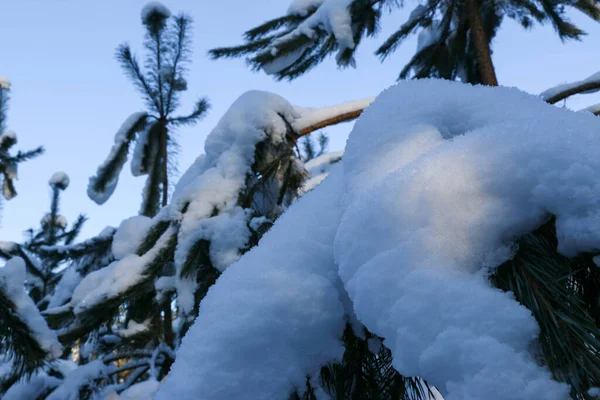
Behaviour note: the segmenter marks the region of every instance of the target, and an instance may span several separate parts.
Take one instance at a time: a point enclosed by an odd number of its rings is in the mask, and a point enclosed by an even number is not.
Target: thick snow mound
[[[216,399],[283,399],[288,397],[294,387],[304,388],[307,374],[318,375],[321,364],[339,359],[342,355],[341,336],[345,324],[343,307],[340,297],[341,286],[333,259],[333,238],[340,216],[339,194],[341,179],[323,183],[321,191],[307,194],[302,201],[292,206],[263,238],[260,244],[227,269],[211,289],[202,304],[195,323],[183,340],[171,373],[155,400],[196,400],[200,393],[203,400]]]
[[[65,190],[69,185],[70,181],[69,177],[65,172],[59,171],[60,172],[55,172],[51,177],[48,182],[49,185],[53,187],[57,187],[58,189]]]
[[[439,388],[446,399],[568,399],[567,386],[553,382],[548,371],[536,364],[527,350],[530,342],[539,331],[531,314],[509,296],[488,286],[486,276],[489,270],[511,257],[511,240],[539,226],[551,213],[556,215],[560,251],[567,255],[600,248],[600,162],[594,155],[600,150],[599,121],[593,116],[556,108],[515,89],[477,87],[448,82],[429,80],[400,83],[381,94],[355,125],[343,157],[347,206],[336,236],[335,257],[358,318],[373,332],[384,337],[394,356],[394,365],[401,374],[421,376]]]

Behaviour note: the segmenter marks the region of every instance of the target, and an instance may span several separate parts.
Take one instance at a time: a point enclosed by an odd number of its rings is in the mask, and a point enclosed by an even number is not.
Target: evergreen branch
[[[89,179],[88,194],[92,199],[100,204],[104,203],[110,196],[116,186],[119,175],[127,158],[130,144],[134,139],[137,132],[141,131],[146,125],[147,113],[136,113],[129,117],[124,123],[115,137],[115,142],[106,160],[99,167],[95,176]]]
[[[131,51],[130,47],[126,44],[121,44],[116,51],[116,57],[122,68],[130,78],[134,84],[146,98],[146,99],[150,106],[154,108],[156,112],[160,113],[160,106],[155,94],[143,74],[136,58]]]
[[[568,259],[557,252],[558,241],[556,237],[555,219],[553,216],[549,221],[531,233],[524,236],[517,241],[518,250],[513,259],[508,261],[499,267],[491,278],[494,285],[504,290],[513,292],[518,301],[532,311],[541,329],[539,339],[544,361],[548,366],[556,380],[568,382],[572,388],[572,397],[576,399],[586,399],[587,389],[600,385],[600,331],[596,322],[578,288],[577,272],[581,267],[577,259]]]
[[[153,163],[150,168],[149,174],[144,187],[143,192],[142,204],[140,210],[140,214],[149,217],[154,217],[160,208],[160,200],[162,176],[162,158],[158,155],[154,157]],[[167,188],[163,188],[164,191]]]
[[[184,14],[180,14],[175,20],[176,38],[175,55],[172,62],[172,70],[170,76],[170,83],[167,95],[166,106],[166,113],[167,115],[174,111],[172,105],[173,97],[175,90],[175,84],[180,62],[187,61],[187,53],[189,53],[189,46],[188,31],[190,28],[192,21],[190,17]]]
[[[38,156],[43,154],[45,150],[41,145],[40,147],[36,148],[36,149],[24,152],[19,151],[14,157],[6,157],[6,162],[11,163],[19,163],[30,160]]]
[[[395,32],[376,50],[375,54],[379,56],[382,61],[386,59],[389,55],[393,53],[402,42],[405,39],[411,34],[412,34],[422,21],[421,22],[421,17],[417,18],[413,18],[412,14],[408,21],[401,26],[400,29]],[[438,2],[434,3],[434,7],[437,6]],[[427,11],[430,12],[431,8]]]
[[[189,115],[176,117],[169,119],[169,123],[171,123],[177,126],[188,125],[192,125],[198,122],[210,108],[210,104],[206,98],[200,98],[196,103],[193,111]]]
[[[228,47],[216,48],[209,50],[208,55],[214,60],[224,58],[235,58],[243,56],[247,54],[253,53],[266,48],[272,43],[272,41],[279,37],[279,35],[275,36],[270,36],[244,44],[243,45]],[[280,33],[283,35],[288,33],[291,31]]]
[[[66,233],[64,238],[65,242],[65,245],[71,245],[72,243],[80,233],[84,223],[87,221],[87,217],[81,214],[80,214],[74,224],[70,231]]]
[[[273,19],[245,32],[243,36],[246,41],[253,41],[264,38],[268,34],[281,28],[286,26],[295,27],[315,12],[318,8],[309,9],[305,16],[292,15],[288,15]]]
[[[552,23],[561,40],[570,39],[579,39],[583,35],[585,35],[585,32],[581,30],[567,20],[563,16],[564,12],[556,11],[556,3],[552,0],[539,0],[547,16]]]
[[[115,231],[108,235],[95,237],[79,243],[63,246],[56,246],[40,245],[36,251],[43,257],[57,258],[65,260],[75,260],[90,254],[104,252],[111,247]]]
[[[18,317],[17,311],[17,307],[0,286],[0,348],[12,356],[13,362],[13,373],[18,376],[29,376],[36,370],[45,365],[48,354],[40,345],[27,324]]]

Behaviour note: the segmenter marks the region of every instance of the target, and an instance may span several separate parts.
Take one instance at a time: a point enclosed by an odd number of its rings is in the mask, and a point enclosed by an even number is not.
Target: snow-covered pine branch
[[[582,80],[563,84],[550,88],[540,94],[541,98],[548,103],[553,104],[565,99],[573,95],[585,93],[593,93],[600,90],[600,72],[598,72]]]
[[[600,369],[597,355],[600,348],[592,331],[569,339],[585,350],[586,368],[567,375],[570,367],[551,360],[552,353],[532,354],[532,346],[539,335],[549,335],[538,324],[543,313],[517,303],[514,296],[529,305],[522,293],[506,293],[493,287],[488,277],[519,251],[512,243],[555,216],[556,220],[557,256],[567,260],[581,252],[595,254],[600,248],[598,193],[600,162],[596,156],[600,145],[596,117],[553,107],[515,89],[475,87],[444,81],[405,81],[383,92],[358,121],[351,134],[343,158],[326,181],[289,208],[255,249],[226,269],[203,301],[199,315],[183,342],[172,370],[155,398],[188,400],[202,393],[203,399],[242,398],[265,399],[284,398],[311,385],[311,393],[328,395],[331,389],[319,380],[320,366],[341,361],[344,351],[341,335],[347,320],[364,324],[373,334],[383,337],[393,356],[393,367],[404,376],[420,376],[438,388],[446,400],[470,398],[496,400],[535,399],[568,400],[570,385],[553,380],[553,376],[571,383],[579,395],[590,388],[584,377],[590,367],[591,383]],[[546,357],[553,373],[535,358]],[[519,288],[535,298],[535,291],[526,285]],[[575,324],[574,320],[563,319],[563,324]],[[594,320],[584,309],[584,319]]]
[[[47,361],[60,357],[63,349],[57,338],[56,333],[50,329],[31,298],[25,290],[26,271],[24,261],[20,258],[16,257],[7,261],[4,267],[0,268],[0,331],[2,332],[0,346],[4,353],[10,356],[13,361],[13,367],[17,376],[29,374],[41,366]]]

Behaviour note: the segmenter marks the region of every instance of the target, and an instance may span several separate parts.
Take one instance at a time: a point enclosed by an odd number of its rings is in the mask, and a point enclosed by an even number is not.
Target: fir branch
[[[151,88],[146,78],[142,72],[138,62],[135,56],[132,52],[128,44],[121,44],[116,51],[116,58],[125,72],[130,78],[135,86],[139,89],[142,95],[144,96],[149,107],[154,109],[158,113],[160,113],[160,107],[158,99],[155,92]]]
[[[176,117],[169,119],[169,123],[171,123],[176,126],[192,125],[198,122],[210,108],[210,104],[206,98],[200,98],[196,103],[192,112],[186,116],[182,116]]]

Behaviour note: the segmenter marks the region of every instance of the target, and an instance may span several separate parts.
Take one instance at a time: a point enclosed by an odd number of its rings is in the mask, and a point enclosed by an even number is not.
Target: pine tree
[[[33,150],[23,152],[19,150],[16,155],[11,155],[10,150],[17,142],[17,137],[14,132],[6,130],[7,113],[11,84],[7,79],[0,77],[0,180],[3,188],[2,197],[7,200],[14,198],[17,194],[14,184],[14,182],[18,177],[18,164],[27,161],[40,155],[43,153],[43,148],[39,147]]]
[[[119,175],[127,158],[130,145],[135,142],[131,171],[134,176],[148,175],[144,191],[140,215],[154,216],[160,207],[167,205],[169,193],[169,170],[174,164],[173,157],[169,157],[169,153],[176,145],[173,135],[177,127],[194,124],[201,119],[209,108],[208,100],[201,98],[197,101],[192,112],[182,116],[174,115],[180,104],[181,93],[187,89],[186,75],[191,55],[191,38],[192,18],[184,13],[171,17],[170,10],[158,3],[149,3],[142,11],[142,22],[146,30],[144,45],[146,52],[143,70],[128,44],[123,44],[117,48],[116,57],[124,71],[141,94],[148,108],[146,112],[133,113],[124,123],[115,137],[115,143],[107,159],[99,168],[95,176],[90,179],[88,194],[96,203],[103,204],[112,194],[117,184]]]
[[[491,56],[491,44],[504,18],[515,19],[525,28],[531,27],[534,22],[543,23],[550,22],[561,39],[580,39],[585,33],[566,18],[566,8],[571,7],[583,12],[596,20],[600,19],[600,11],[593,0],[573,2],[564,0],[558,1],[541,0],[513,1],[498,3],[484,0],[440,1],[429,0],[416,6],[407,21],[378,48],[375,54],[384,60],[408,37],[414,33],[420,32],[418,50],[399,74],[400,79],[411,76],[416,78],[433,77],[448,79],[461,78],[465,82],[498,85]],[[232,47],[217,48],[210,51],[212,58],[245,57],[254,70],[263,69],[277,79],[295,79],[316,66],[329,56],[335,53],[338,67],[355,66],[354,54],[363,39],[377,34],[381,17],[386,10],[393,12],[405,4],[394,0],[356,0],[340,1],[323,0],[315,2],[292,4],[286,15],[266,22],[244,33],[244,44]],[[330,20],[329,15],[336,15],[337,21]]]

